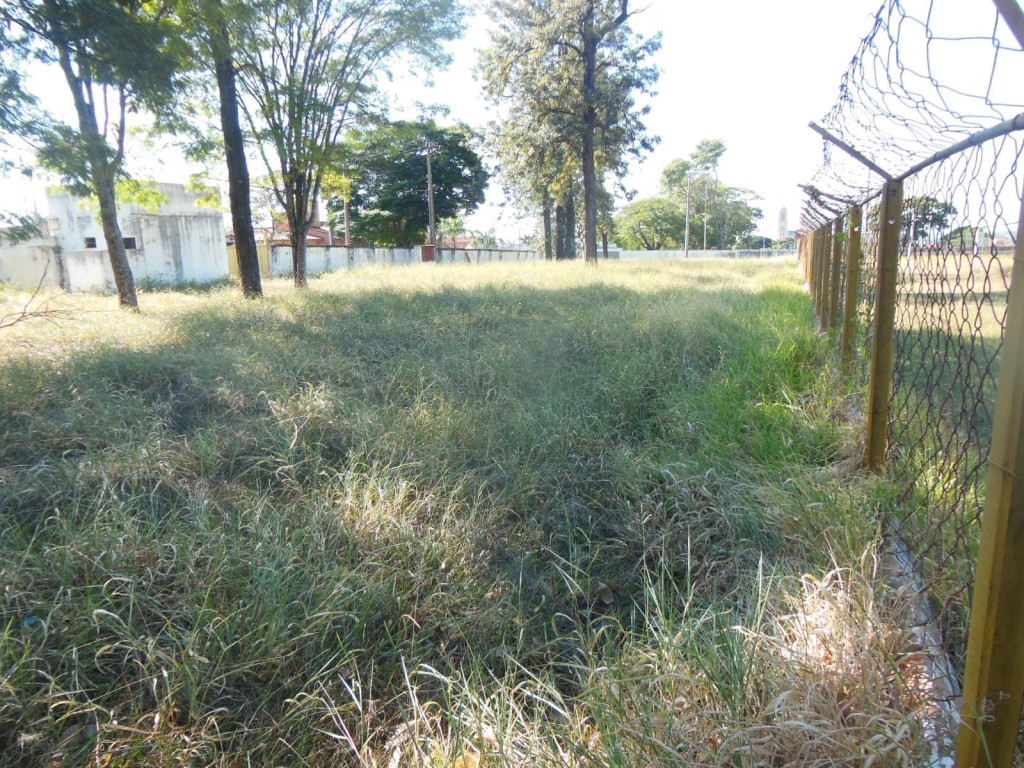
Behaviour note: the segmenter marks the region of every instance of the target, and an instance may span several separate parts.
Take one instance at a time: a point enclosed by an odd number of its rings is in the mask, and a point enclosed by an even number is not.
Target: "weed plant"
[[[357,270],[315,280],[305,293],[273,280],[263,301],[243,301],[234,289],[142,295],[143,314],[119,313],[112,298],[76,298],[58,323],[21,323],[0,337],[0,765],[389,766],[730,766],[921,765],[928,750],[919,722],[922,694],[912,683],[892,596],[878,592],[875,509],[888,488],[853,471],[841,393],[830,374],[829,345],[812,330],[810,303],[788,261],[423,267]]]

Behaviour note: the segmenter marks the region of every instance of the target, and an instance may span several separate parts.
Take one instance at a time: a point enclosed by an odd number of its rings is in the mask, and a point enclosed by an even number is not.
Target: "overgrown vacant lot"
[[[382,766],[921,765],[924,750],[902,653],[906,649],[875,578],[875,510],[887,489],[852,472],[841,390],[831,378],[828,345],[816,336],[794,263],[776,261],[423,268],[352,272],[317,280],[305,294],[273,282],[264,302],[245,302],[232,291],[143,294],[140,317],[116,311],[113,298],[58,299],[69,312],[56,323],[22,323],[0,337],[0,765]]]

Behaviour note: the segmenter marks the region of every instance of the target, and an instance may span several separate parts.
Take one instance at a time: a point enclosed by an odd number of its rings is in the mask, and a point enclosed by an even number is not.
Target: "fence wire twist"
[[[952,0],[886,0],[842,80],[839,99],[817,129],[826,135],[822,165],[809,184],[801,225],[810,242],[834,236],[829,228],[839,220],[841,242],[851,239],[848,209],[862,204],[861,250],[857,255],[842,251],[842,268],[832,272],[828,246],[803,246],[822,325],[839,328],[852,318],[850,345],[844,358],[852,383],[866,388],[875,365],[881,225],[879,189],[886,180],[902,181],[903,201],[899,234],[886,470],[902,489],[900,501],[888,514],[887,528],[909,544],[919,576],[936,602],[949,652],[962,673],[982,505],[1010,274],[1022,192],[1021,158],[1024,151],[1024,119],[1008,125],[1024,108],[1024,52],[992,2]],[[855,284],[845,279],[849,258],[859,258],[860,271]],[[848,292],[857,290],[853,318],[841,316]]]

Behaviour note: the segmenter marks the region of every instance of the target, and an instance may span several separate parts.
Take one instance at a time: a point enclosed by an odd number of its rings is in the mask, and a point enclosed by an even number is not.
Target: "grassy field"
[[[853,449],[827,343],[813,332],[810,304],[791,261],[420,268],[357,271],[319,279],[301,294],[275,281],[262,302],[245,302],[232,291],[143,293],[141,316],[118,312],[111,298],[57,298],[57,322],[25,322],[0,334],[0,766],[112,766],[720,766],[921,765],[924,753],[919,700],[895,601],[877,587],[876,510],[891,489],[852,471]]]

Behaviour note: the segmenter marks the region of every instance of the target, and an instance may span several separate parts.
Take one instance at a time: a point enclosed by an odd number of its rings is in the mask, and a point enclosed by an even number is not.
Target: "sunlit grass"
[[[4,332],[0,360],[0,764],[390,765],[824,765],[871,759],[880,765],[914,765],[925,749],[916,723],[917,695],[897,685],[901,639],[861,562],[876,544],[875,507],[886,488],[849,471],[850,444],[826,341],[815,335],[795,264],[789,261],[460,267],[358,270],[316,280],[305,294],[272,280],[262,302],[245,301],[232,289],[141,294],[142,314],[123,314],[108,297],[56,298],[57,322],[26,322]],[[809,585],[839,608],[828,630],[847,655],[801,660],[825,610],[810,608]]]

